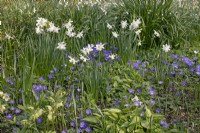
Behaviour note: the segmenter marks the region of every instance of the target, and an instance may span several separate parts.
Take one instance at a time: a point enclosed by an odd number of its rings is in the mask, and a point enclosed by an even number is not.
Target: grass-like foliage
[[[78,132],[111,133],[130,133],[134,132],[141,133],[200,132],[200,88],[199,90],[200,82],[200,40],[199,36],[200,32],[199,8],[200,2],[187,0],[183,1],[175,0],[112,0],[108,1],[102,0],[39,0],[35,1],[29,0],[0,0],[0,131],[7,133],[13,132],[16,133],[72,133]]]

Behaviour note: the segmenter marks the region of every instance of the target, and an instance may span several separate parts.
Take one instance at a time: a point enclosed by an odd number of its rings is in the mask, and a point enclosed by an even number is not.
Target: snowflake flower
[[[78,38],[82,38],[83,36],[83,31],[82,31],[78,33],[77,33],[76,37]]]
[[[136,19],[138,20],[133,20],[129,27],[130,30],[134,30],[138,28],[140,23],[141,23],[140,19]]]
[[[7,33],[5,33],[5,38],[9,40],[12,39],[14,39],[14,37],[13,37]]]
[[[42,34],[44,32],[44,28],[43,30],[42,28],[38,26],[38,27],[35,28],[37,34]]]
[[[50,32],[59,33],[57,32],[61,29],[58,27],[54,26],[54,25],[51,21],[49,24],[49,28],[47,28],[47,31]]]
[[[69,30],[67,32],[66,30],[66,35],[70,37],[72,37],[76,36],[76,33]]]
[[[69,62],[73,64],[75,64],[79,62],[79,60],[77,60],[74,58],[70,56],[67,56],[70,58]]]
[[[121,25],[122,29],[125,29],[128,25],[127,20],[123,21],[121,21]]]
[[[93,52],[93,49],[94,45],[92,44],[87,44],[89,45],[81,50],[81,51],[84,55],[88,55],[92,50]]]
[[[164,47],[162,48],[164,52],[166,52],[170,51],[170,45],[166,44],[162,46]]]
[[[66,43],[65,42],[61,42],[59,43],[58,44],[57,49],[63,50],[66,49]]]
[[[112,32],[113,37],[118,38],[119,34],[116,32]]]
[[[85,62],[89,59],[80,54],[80,59],[84,62]]]
[[[198,50],[194,50],[194,54],[198,54],[199,51]]]
[[[111,26],[108,22],[107,24],[107,28],[110,29],[114,28],[112,26],[112,24]]]
[[[159,37],[160,37],[160,33],[154,30],[154,36]]]
[[[37,24],[36,22],[36,26],[41,27],[41,28],[47,26],[48,22],[48,20],[43,18],[38,18],[38,20],[36,20]]]
[[[135,33],[137,36],[141,33],[142,29],[138,29]]]
[[[70,18],[69,20],[66,24],[62,25],[67,29],[69,29],[73,27],[72,22],[73,22]]]
[[[140,46],[142,45],[141,41],[139,41],[137,45]]]
[[[134,96],[136,97],[132,98],[132,101],[135,102],[135,101],[138,102],[139,100],[138,96]]]
[[[98,44],[97,44],[95,48],[96,48],[97,51],[101,51],[105,48],[104,47],[105,44],[100,43]]]
[[[111,60],[114,60],[116,56],[115,54],[110,54],[109,57]]]

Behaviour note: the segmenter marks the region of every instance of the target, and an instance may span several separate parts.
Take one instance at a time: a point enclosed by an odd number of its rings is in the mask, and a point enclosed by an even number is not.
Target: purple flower
[[[74,66],[70,66],[70,69],[73,70],[76,68]]]
[[[188,58],[184,56],[182,56],[182,60],[189,66],[191,66],[195,63],[193,62]]]
[[[40,116],[36,119],[36,123],[39,124],[42,122],[42,117]]]
[[[159,113],[160,111],[159,107],[158,109],[157,107],[155,110],[156,113]]]
[[[155,104],[155,100],[151,99],[150,98],[149,102],[154,105]]]
[[[60,132],[62,133],[67,133],[67,130],[65,129]]]
[[[12,106],[11,105],[10,110],[14,111],[15,109],[16,108]]]
[[[139,88],[137,88],[137,92],[141,92],[141,89]]]
[[[9,102],[10,104],[14,104],[14,100],[11,99]]]
[[[168,126],[167,122],[166,122],[163,120],[161,120],[160,123],[160,125],[166,128],[168,128]]]
[[[80,128],[79,127],[77,132],[80,133],[82,132],[82,129]]]
[[[111,89],[110,86],[107,86],[106,89],[108,91]]]
[[[163,84],[163,81],[159,81],[158,84],[161,84],[159,85]]]
[[[172,65],[174,68],[178,68],[178,65],[174,62],[173,61]]]
[[[124,104],[125,107],[129,107],[131,105],[129,104]]]
[[[86,123],[88,122],[82,121],[81,120],[79,127],[82,129],[86,128],[88,124]]]
[[[48,74],[48,78],[51,79],[54,77],[50,74]]]
[[[81,92],[81,89],[79,88],[76,90],[79,92]]]
[[[21,110],[20,109],[16,109],[15,112],[17,114],[21,113]]]
[[[41,81],[45,79],[41,76],[42,77],[39,77],[40,82]]]
[[[102,64],[102,62],[98,62],[98,66],[101,66]]]
[[[134,106],[141,106],[142,102],[136,101],[134,102]]]
[[[181,81],[181,85],[184,86],[188,83],[184,80],[185,81]]]
[[[200,65],[199,63],[196,67],[196,74],[199,75],[200,75]]]
[[[91,132],[92,130],[90,127],[86,127],[85,131],[87,132]]]
[[[10,114],[6,115],[7,120],[8,119],[11,119],[12,118],[12,114]]]
[[[54,70],[50,70],[50,73],[54,73]]]
[[[150,95],[154,95],[155,93],[154,89],[151,87],[146,88],[149,90],[150,94]]]
[[[156,70],[156,68],[151,68],[151,71],[155,72]]]
[[[178,59],[178,56],[174,54],[170,54],[170,57],[173,57],[174,59]]]
[[[134,93],[134,89],[130,88],[132,89],[128,89],[128,92],[132,94]]]
[[[135,60],[137,61],[132,64],[132,68],[138,68],[140,63],[142,62],[139,60]]]
[[[123,96],[122,97],[122,98],[127,99],[127,96],[125,95]]]
[[[91,109],[87,108],[89,109],[86,109],[86,113],[87,115],[91,115],[92,114]]]
[[[114,104],[116,105],[120,103],[120,100],[114,100],[113,103]]]
[[[76,125],[76,123],[77,122],[74,121],[70,122],[70,126],[73,127],[77,126]]]

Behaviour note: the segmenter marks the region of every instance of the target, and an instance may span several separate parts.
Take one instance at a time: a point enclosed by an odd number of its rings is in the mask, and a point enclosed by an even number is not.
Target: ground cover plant
[[[112,133],[183,133],[187,132],[196,133],[200,132],[200,52],[200,27],[199,12],[200,2],[195,0],[112,0],[108,1],[102,0],[61,0],[57,1],[51,0],[26,1],[20,0],[0,0],[0,121],[0,131],[3,133],[73,133],[77,132]]]

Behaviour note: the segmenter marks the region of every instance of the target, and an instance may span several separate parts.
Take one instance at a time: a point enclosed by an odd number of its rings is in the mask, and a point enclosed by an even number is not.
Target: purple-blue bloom
[[[93,130],[89,127],[86,127],[85,130],[87,132],[91,132]]]
[[[129,90],[128,88],[128,92],[132,94],[134,93],[134,89],[130,88]]]
[[[39,124],[42,122],[42,117],[40,116],[36,119],[36,123]]]
[[[160,121],[160,125],[166,128],[168,128],[168,125],[166,121],[162,120]]]
[[[6,115],[7,120],[8,119],[11,119],[12,118],[12,114],[10,114]]]
[[[86,109],[86,113],[87,115],[91,115],[92,114],[91,109],[87,108],[89,109]]]
[[[70,126],[73,127],[77,126],[76,125],[76,123],[77,122],[74,121],[70,122]]]
[[[79,127],[83,129],[87,127],[88,124],[86,123],[88,122],[82,121],[81,120]]]

